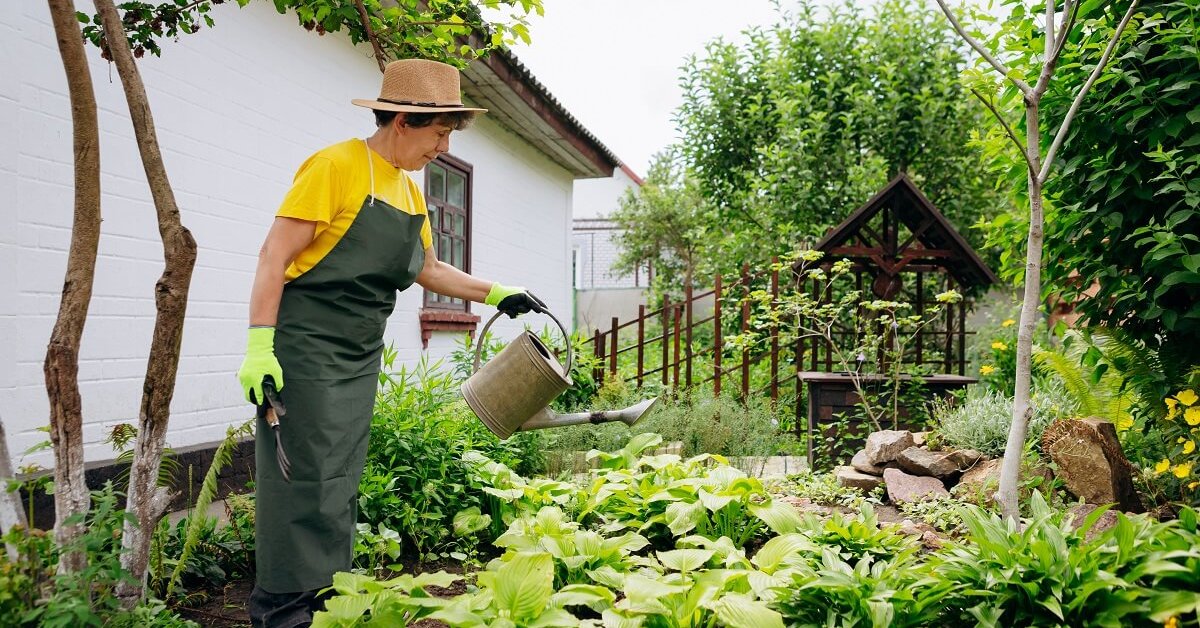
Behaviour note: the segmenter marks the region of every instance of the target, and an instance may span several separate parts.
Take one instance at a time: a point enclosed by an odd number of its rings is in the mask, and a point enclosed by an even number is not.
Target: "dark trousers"
[[[323,595],[318,595],[319,589],[300,592],[279,594],[267,592],[256,584],[248,599],[247,608],[253,628],[304,628],[311,625],[314,613],[324,609],[324,603],[331,595],[332,591]]]

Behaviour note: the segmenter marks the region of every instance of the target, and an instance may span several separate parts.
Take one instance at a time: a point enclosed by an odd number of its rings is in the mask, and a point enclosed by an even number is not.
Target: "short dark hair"
[[[437,122],[450,127],[455,130],[462,130],[471,125],[475,118],[477,112],[469,111],[461,112],[405,113],[405,123],[409,126],[418,128],[425,127]],[[399,112],[379,110],[373,110],[377,127],[383,127],[392,123]]]

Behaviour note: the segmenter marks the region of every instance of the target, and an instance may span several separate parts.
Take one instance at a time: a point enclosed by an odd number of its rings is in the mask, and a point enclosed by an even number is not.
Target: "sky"
[[[579,122],[640,176],[645,176],[653,154],[671,144],[676,137],[672,114],[681,102],[680,68],[689,54],[703,55],[705,44],[719,37],[736,42],[745,41],[740,32],[751,26],[773,24],[776,14],[771,0],[740,0],[734,4],[725,0],[544,0],[545,17],[530,16],[531,45],[517,44],[512,52]]]

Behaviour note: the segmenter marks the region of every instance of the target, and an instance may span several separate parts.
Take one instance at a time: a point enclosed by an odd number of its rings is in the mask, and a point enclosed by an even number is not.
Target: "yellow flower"
[[[1178,628],[1178,621],[1176,617],[1172,615],[1164,624],[1164,628]]]
[[[1188,489],[1191,490],[1195,490],[1199,485],[1200,487],[1200,481],[1194,481],[1188,484]]]
[[[1196,449],[1196,443],[1191,440],[1187,440],[1183,446],[1182,452],[1185,454],[1189,454],[1193,453]]]
[[[1157,463],[1154,468],[1155,474],[1158,475],[1163,473],[1169,470],[1171,465],[1169,459],[1164,459]]]
[[[1178,401],[1171,397],[1165,398],[1165,403],[1168,409],[1168,414],[1166,417],[1167,420],[1173,420],[1178,413]]]
[[[1004,343],[999,341],[995,341],[991,344],[991,348],[995,350],[1004,351],[1008,349],[1008,346]]]
[[[1194,391],[1190,389],[1186,389],[1176,394],[1175,398],[1185,406],[1192,406],[1196,401],[1200,399]]]
[[[1124,431],[1130,429],[1133,425],[1134,422],[1132,416],[1127,415],[1118,419],[1116,423],[1116,428],[1120,431]]]
[[[980,367],[980,374],[985,376],[992,374],[996,370],[994,366],[988,365],[984,365]]]
[[[1015,320],[1011,319],[1007,319],[1002,322],[1002,327],[1006,328],[1011,326],[1015,324],[1016,322]]]
[[[1192,467],[1192,463],[1182,463],[1175,466],[1173,470],[1173,474],[1178,478],[1182,479],[1190,475]]]
[[[1200,406],[1188,407],[1184,414],[1184,418],[1188,425],[1195,426],[1200,425]]]

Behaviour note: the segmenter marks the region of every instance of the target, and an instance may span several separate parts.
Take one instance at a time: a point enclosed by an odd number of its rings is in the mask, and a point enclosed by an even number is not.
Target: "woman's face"
[[[437,121],[425,127],[409,127],[397,117],[393,124],[397,134],[394,157],[399,167],[409,171],[419,170],[442,154],[449,151],[449,137],[454,129]]]

